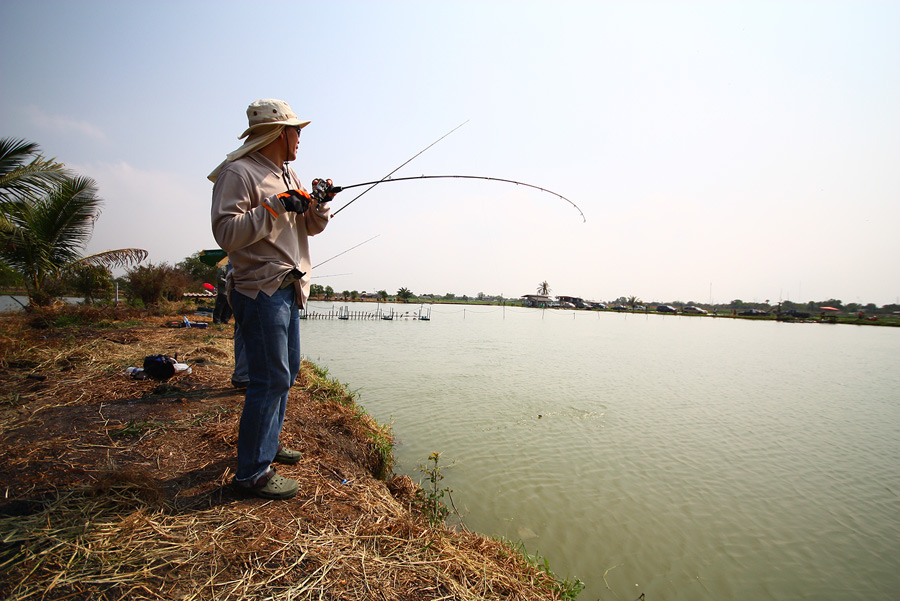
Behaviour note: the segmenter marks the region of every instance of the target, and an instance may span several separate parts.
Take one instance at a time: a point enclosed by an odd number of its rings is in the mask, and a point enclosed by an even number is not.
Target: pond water
[[[587,586],[579,599],[635,599],[643,592],[649,600],[807,599],[826,600],[894,598],[900,589],[900,331],[892,328],[762,322],[705,317],[622,314],[436,304],[428,321],[307,320],[301,323],[303,354],[360,394],[360,403],[381,422],[391,423],[399,441],[397,472],[424,479],[417,467],[439,450],[445,481],[467,527],[484,534],[523,542],[527,550],[546,558],[558,576],[580,578]],[[373,305],[350,305],[350,309],[373,311]],[[312,310],[327,311],[332,306],[313,303]]]
[[[23,310],[29,304],[27,296],[21,295],[0,295],[0,313],[13,312],[18,312]],[[61,300],[70,304],[79,304],[83,302],[85,298],[77,297],[63,297]]]
[[[0,313],[15,312],[23,310],[28,304],[28,298],[25,296],[0,295]]]

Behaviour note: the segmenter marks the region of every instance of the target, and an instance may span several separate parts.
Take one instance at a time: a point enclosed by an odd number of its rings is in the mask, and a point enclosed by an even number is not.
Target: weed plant
[[[438,484],[444,477],[441,472],[442,468],[439,464],[440,452],[432,452],[428,458],[430,465],[419,465],[419,470],[427,476],[428,484],[419,483],[419,488],[416,492],[416,498],[430,526],[435,528],[443,524],[446,517],[450,514],[450,510],[442,501],[443,497],[452,490],[445,488],[439,488]]]

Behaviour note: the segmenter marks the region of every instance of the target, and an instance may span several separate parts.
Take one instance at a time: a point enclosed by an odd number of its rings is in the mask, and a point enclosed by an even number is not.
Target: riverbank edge
[[[167,329],[173,315],[136,314],[132,310],[62,308],[4,317],[0,331],[0,453],[9,459],[0,471],[6,484],[0,508],[0,597],[18,600],[39,591],[47,598],[109,599],[126,597],[220,599],[257,597],[282,598],[369,599],[374,594],[386,599],[572,599],[578,594],[580,582],[557,579],[540,558],[530,558],[519,546],[429,522],[421,509],[422,490],[408,477],[391,474],[393,432],[371,419],[346,386],[328,377],[327,369],[306,362],[290,399],[284,435],[305,453],[300,465],[278,469],[301,483],[301,493],[291,501],[269,502],[244,496],[229,484],[242,396],[226,384],[230,375],[230,327]],[[131,380],[120,372],[149,353],[177,354],[192,370],[165,383]]]

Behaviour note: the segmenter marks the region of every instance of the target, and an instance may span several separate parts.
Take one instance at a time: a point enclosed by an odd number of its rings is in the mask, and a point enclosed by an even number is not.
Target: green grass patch
[[[373,417],[357,402],[359,397],[358,392],[350,390],[347,386],[336,379],[330,377],[327,368],[320,366],[305,360],[301,364],[301,373],[305,388],[312,398],[321,402],[333,402],[353,410],[360,421],[365,427],[365,435],[373,444],[375,450],[379,456],[381,468],[376,476],[383,479],[389,476],[395,464],[395,459],[393,454],[394,440],[391,426],[381,424]]]
[[[576,578],[561,578],[554,574],[550,567],[549,562],[546,558],[536,553],[532,554],[527,551],[523,542],[514,543],[507,539],[501,537],[498,540],[511,550],[516,553],[526,562],[534,566],[549,577],[554,583],[550,589],[558,595],[561,600],[570,601],[574,601],[585,588],[585,584],[580,580]]]

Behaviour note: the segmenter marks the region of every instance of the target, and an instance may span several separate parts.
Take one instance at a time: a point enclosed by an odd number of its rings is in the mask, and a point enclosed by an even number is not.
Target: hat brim
[[[302,121],[298,118],[294,118],[283,121],[260,123],[254,125],[248,128],[240,135],[238,139],[244,138],[248,136],[258,129],[274,125],[291,126],[302,128],[311,123],[311,121]]]

